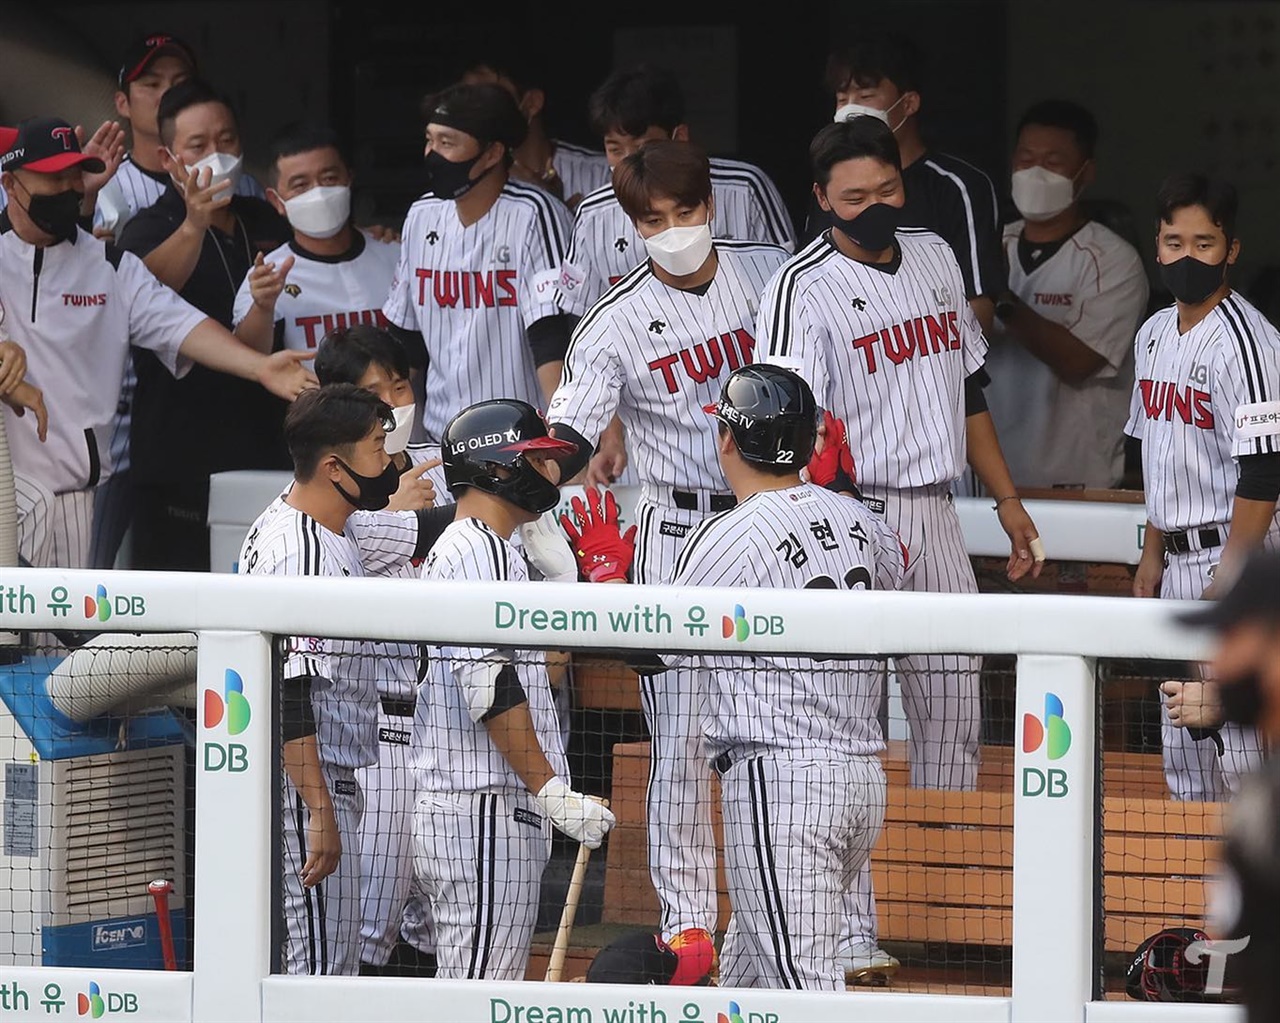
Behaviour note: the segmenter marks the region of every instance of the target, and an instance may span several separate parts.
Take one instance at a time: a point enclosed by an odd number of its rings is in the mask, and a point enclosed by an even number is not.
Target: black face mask
[[[1221,680],[1218,685],[1219,695],[1224,721],[1236,723],[1247,727],[1254,726],[1258,723],[1263,707],[1263,700],[1260,673],[1255,670],[1228,680]]]
[[[851,219],[840,218],[833,210],[826,211],[832,226],[844,233],[855,243],[863,249],[874,252],[881,252],[894,243],[894,237],[901,218],[901,208],[885,203],[875,203],[863,211],[858,217]]]
[[[27,194],[28,201],[24,209],[34,225],[42,231],[62,241],[75,237],[83,194],[71,189],[53,194]]]
[[[428,191],[442,199],[453,200],[459,198],[471,189],[484,175],[472,180],[469,174],[484,152],[468,160],[457,162],[450,161],[434,150],[427,153],[424,159],[428,177]]]
[[[400,474],[393,461],[389,461],[383,471],[377,476],[365,476],[353,471],[342,459],[337,459],[338,463],[356,483],[359,489],[358,495],[354,497],[335,481],[331,481],[335,489],[357,510],[378,511],[386,508],[392,495],[396,492],[400,483]]]
[[[1224,283],[1226,271],[1226,260],[1213,264],[1204,263],[1188,255],[1168,264],[1159,264],[1159,271],[1162,282],[1176,300],[1188,305],[1200,304]]]

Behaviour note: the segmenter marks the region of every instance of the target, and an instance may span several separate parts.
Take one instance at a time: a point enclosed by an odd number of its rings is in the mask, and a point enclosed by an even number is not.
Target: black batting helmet
[[[1162,930],[1146,938],[1135,952],[1126,974],[1126,994],[1137,1000],[1164,1002],[1202,1002],[1210,999],[1205,992],[1208,972],[1208,956],[1200,956],[1197,963],[1190,962],[1186,955],[1188,947],[1194,942],[1204,942],[1209,940],[1205,932],[1189,927],[1175,927]]]
[[[816,441],[818,422],[818,407],[809,385],[793,371],[771,364],[754,364],[739,368],[726,379],[718,402],[703,407],[705,411],[715,416],[728,427],[743,458],[749,462],[772,465],[794,465],[798,470],[808,463]]]
[[[560,490],[527,461],[525,452],[535,451],[560,461],[577,452],[577,444],[550,438],[544,419],[531,405],[517,399],[494,399],[472,405],[455,415],[446,427],[442,439],[442,462],[449,490],[456,497],[462,487],[471,486],[507,501],[528,512],[540,515],[556,506]],[[507,470],[499,476],[498,469]]]

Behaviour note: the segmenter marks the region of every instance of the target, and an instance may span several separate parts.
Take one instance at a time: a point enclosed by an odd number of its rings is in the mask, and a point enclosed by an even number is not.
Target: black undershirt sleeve
[[[516,707],[528,703],[528,698],[519,680],[515,667],[511,664],[506,664],[498,674],[496,680],[493,705],[480,719],[481,723],[487,722]]]
[[[985,369],[980,368],[966,378],[964,383],[965,393],[965,418],[988,411],[988,406],[983,389],[990,382],[990,378]]]
[[[1252,500],[1275,502],[1280,497],[1280,452],[1239,456],[1239,479],[1236,490],[1236,496]]]
[[[281,738],[283,743],[315,734],[317,730],[311,700],[311,691],[313,679],[310,675],[283,679],[281,690]]]
[[[528,326],[526,333],[527,341],[534,358],[535,365],[539,367],[548,363],[563,361],[568,350],[570,339],[575,321],[574,317],[562,313],[541,318]]]
[[[557,439],[571,442],[577,445],[578,450],[572,457],[564,460],[561,464],[561,479],[566,480],[573,479],[588,463],[594,452],[594,446],[575,430],[562,423],[551,423],[549,430]]]

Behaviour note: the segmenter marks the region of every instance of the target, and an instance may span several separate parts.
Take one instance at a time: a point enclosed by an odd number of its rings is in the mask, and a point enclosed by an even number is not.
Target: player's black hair
[[[304,391],[289,405],[284,418],[283,432],[294,466],[294,475],[299,482],[305,483],[313,478],[321,459],[329,453],[343,454],[368,435],[379,424],[387,425],[393,418],[391,408],[370,392],[353,384],[337,383]]]
[[[1087,108],[1073,101],[1058,99],[1047,99],[1036,103],[1027,108],[1019,120],[1015,137],[1028,125],[1057,128],[1069,131],[1073,134],[1078,148],[1085,159],[1092,159],[1095,153],[1099,132],[1097,120]]]
[[[600,137],[611,131],[618,131],[628,136],[639,136],[655,125],[669,132],[685,122],[685,99],[680,84],[674,75],[664,69],[642,64],[631,68],[615,71],[591,95],[588,102],[588,120],[593,132]]]
[[[157,123],[160,137],[165,146],[171,146],[175,136],[175,122],[178,115],[190,107],[207,103],[216,103],[225,106],[238,126],[238,114],[234,105],[227,96],[217,90],[205,80],[193,77],[172,86],[163,93],[158,104]]]
[[[623,211],[634,220],[643,216],[653,208],[653,200],[659,197],[671,199],[684,206],[693,206],[711,200],[712,194],[709,160],[704,150],[692,143],[667,140],[654,140],[619,162],[612,175],[613,188]]]
[[[1235,186],[1225,180],[1194,172],[1178,172],[1166,177],[1157,192],[1157,212],[1159,221],[1167,224],[1172,223],[1174,212],[1193,205],[1203,207],[1214,224],[1222,228],[1228,242],[1236,239],[1236,223],[1238,211],[1238,194]]]
[[[388,331],[372,325],[357,324],[352,326],[329,331],[320,341],[313,365],[315,374],[322,386],[336,383],[357,384],[371,364],[379,366],[391,376],[410,379],[410,363],[404,348]]]
[[[295,122],[279,129],[271,141],[269,147],[269,157],[272,166],[278,169],[278,161],[283,158],[324,148],[335,149],[345,165],[350,166],[346,148],[336,131],[326,124],[310,124]]]
[[[920,51],[912,39],[899,33],[888,32],[884,33],[867,32],[858,34],[856,40],[830,51],[824,73],[824,86],[832,94],[846,90],[851,85],[866,88],[874,88],[887,79],[902,93],[920,91],[922,59]]]
[[[827,124],[815,135],[810,145],[810,161],[814,182],[823,187],[829,182],[832,168],[835,164],[852,159],[869,157],[891,165],[901,171],[900,153],[893,131],[877,117],[861,116],[846,121]]]

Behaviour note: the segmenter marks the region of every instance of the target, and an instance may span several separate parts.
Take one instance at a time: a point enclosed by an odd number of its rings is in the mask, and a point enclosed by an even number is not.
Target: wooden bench
[[[889,787],[885,825],[871,860],[882,941],[997,946],[1011,946],[1013,819],[1013,749],[984,745],[977,792],[949,792],[910,789],[904,743],[890,743],[884,758]],[[1129,953],[1147,936],[1166,926],[1204,926],[1204,879],[1212,871],[1221,825],[1221,804],[1178,803],[1167,799],[1159,754],[1104,753],[1103,898],[1106,952]],[[649,877],[644,812],[649,750],[647,743],[623,743],[614,747],[612,805],[619,822],[608,840],[603,922],[653,928],[658,918],[658,902]],[[727,921],[730,910],[722,864],[717,871],[720,923]],[[717,784],[713,778],[713,820],[718,842],[722,840]]]

